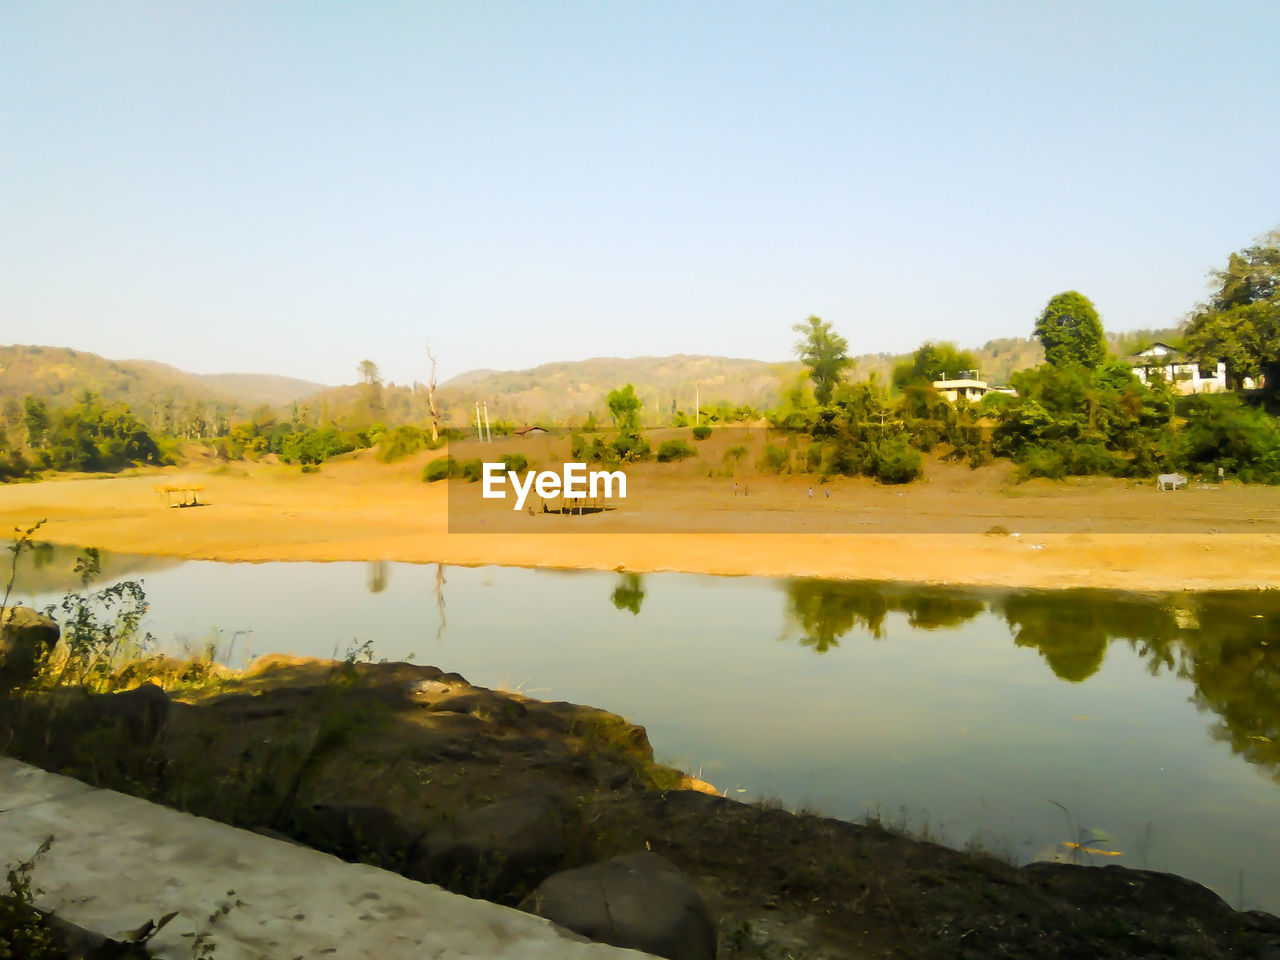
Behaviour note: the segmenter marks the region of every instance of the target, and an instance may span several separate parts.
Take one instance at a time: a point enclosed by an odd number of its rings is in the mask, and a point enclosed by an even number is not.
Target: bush
[[[692,428],[692,434],[695,440],[702,441],[710,437],[712,429],[709,425],[700,425]]]
[[[378,459],[385,463],[395,462],[421,450],[429,441],[422,430],[409,425],[400,425],[382,436],[378,445]]]
[[[1067,473],[1066,465],[1062,456],[1056,449],[1043,446],[1033,446],[1025,449],[1019,457],[1018,479],[1026,479],[1034,477],[1042,477],[1050,479],[1062,479]]]
[[[680,461],[696,455],[694,449],[685,441],[680,438],[662,443],[657,453],[657,461],[662,462]]]
[[[1274,418],[1262,411],[1245,405],[1237,394],[1202,394],[1189,399],[1181,406],[1188,421],[1170,445],[1172,458],[1181,469],[1215,475],[1220,466],[1227,475],[1248,482],[1280,483],[1280,433]]]
[[[478,458],[466,460],[462,462],[460,468],[460,476],[470,482],[478,482],[482,479],[483,473],[483,461]]]
[[[870,474],[883,483],[896,484],[907,483],[921,475],[922,457],[919,451],[910,446],[905,437],[898,436],[878,442],[875,446],[868,464]]]
[[[823,472],[827,475],[859,476],[862,472],[865,459],[864,452],[853,441],[843,437],[835,443],[828,454]]]
[[[758,465],[762,472],[779,474],[785,472],[789,465],[789,452],[786,448],[771,444],[766,444],[762,457]]]
[[[634,461],[644,460],[650,456],[651,450],[650,444],[644,437],[637,434],[621,434],[613,442],[611,446],[613,451],[619,459]]]
[[[805,453],[805,470],[808,472],[818,472],[821,467],[823,456],[823,448],[821,444],[815,443],[809,445]]]
[[[450,456],[436,459],[427,464],[422,473],[422,481],[427,482],[435,482],[459,475],[459,468],[456,460]]]
[[[506,471],[511,472],[522,473],[528,469],[529,463],[527,459],[523,454],[517,453],[503,455],[501,459]]]

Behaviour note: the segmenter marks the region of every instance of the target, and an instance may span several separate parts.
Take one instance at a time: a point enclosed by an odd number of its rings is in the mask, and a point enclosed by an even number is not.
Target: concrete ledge
[[[285,960],[318,957],[364,960],[493,958],[501,960],[639,960],[650,955],[580,940],[540,918],[483,901],[473,900],[369,866],[347,863],[329,855],[183,813],[47,772],[0,756],[0,867],[28,858],[48,835],[55,840],[34,871],[35,885],[45,890],[37,905],[87,929],[111,936],[173,911],[180,913],[150,944],[158,957],[178,959],[192,956],[191,933],[202,930],[231,889],[242,904],[217,919],[211,934],[219,960]]]

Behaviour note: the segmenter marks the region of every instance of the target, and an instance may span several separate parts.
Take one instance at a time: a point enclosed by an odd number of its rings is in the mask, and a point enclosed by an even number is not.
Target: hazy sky
[[[686,352],[782,359],[791,355],[791,324],[813,313],[833,322],[856,351],[903,351],[930,337],[977,345],[994,336],[1025,335],[1049,296],[1074,287],[1094,299],[1109,330],[1169,325],[1205,296],[1205,273],[1280,221],[1280,113],[1276,92],[1280,2],[773,3],[725,2],[192,3],[3,2],[0,17],[0,341],[65,345],[113,356],[155,358],[196,372],[257,371],[346,383],[366,356],[396,382],[425,377],[427,340],[440,356],[442,378],[476,367],[518,368],[558,359]]]

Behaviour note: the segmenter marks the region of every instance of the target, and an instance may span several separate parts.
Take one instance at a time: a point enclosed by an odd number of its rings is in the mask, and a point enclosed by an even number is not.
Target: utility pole
[[[695,427],[700,426],[700,384],[695,384]]]
[[[487,402],[482,403],[483,408],[486,437],[486,442],[492,443],[492,439],[487,409]]]
[[[477,428],[477,436],[479,440],[483,441],[484,437],[481,425],[480,410],[479,400],[475,401],[475,416]]]

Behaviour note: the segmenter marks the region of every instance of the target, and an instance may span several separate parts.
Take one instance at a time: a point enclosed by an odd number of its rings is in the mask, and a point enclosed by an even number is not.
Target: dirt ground
[[[314,474],[278,463],[219,462],[206,454],[185,465],[106,478],[70,477],[0,486],[0,528],[7,532],[47,518],[40,539],[119,552],[233,561],[306,560],[375,560],[691,572],[733,575],[805,576],[1019,587],[1091,586],[1151,590],[1265,588],[1280,585],[1280,489],[1229,483],[1158,493],[1151,484],[1099,478],[1014,483],[1007,462],[976,470],[931,458],[923,481],[896,488],[857,478],[813,485],[808,477],[726,476],[712,439],[694,462],[628,466],[629,498],[616,509],[592,516],[567,517],[513,510],[503,501],[481,500],[480,485],[458,480],[425,484],[420,478],[427,453],[388,466],[366,451],[325,464]],[[459,459],[521,450],[537,464],[555,460],[548,441],[509,441],[504,445],[459,444],[453,453]],[[201,483],[200,508],[168,509],[158,484]],[[750,492],[735,497],[735,478]]]

